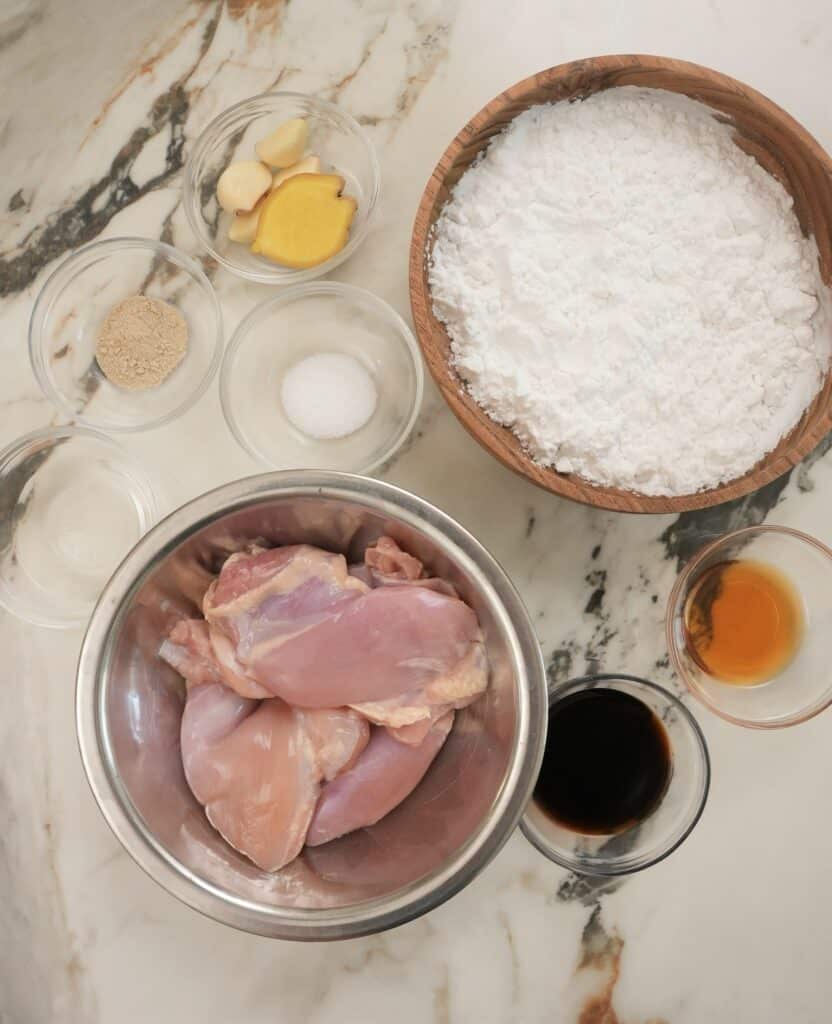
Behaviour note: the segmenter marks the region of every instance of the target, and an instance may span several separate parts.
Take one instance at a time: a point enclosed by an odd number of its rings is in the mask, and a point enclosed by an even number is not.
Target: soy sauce
[[[543,763],[534,794],[536,802],[556,822],[577,833],[593,835],[616,834],[642,821],[653,812],[663,797],[671,776],[671,749],[666,730],[651,709],[640,700],[621,690],[598,688],[574,693],[554,703],[549,710],[548,731]]]

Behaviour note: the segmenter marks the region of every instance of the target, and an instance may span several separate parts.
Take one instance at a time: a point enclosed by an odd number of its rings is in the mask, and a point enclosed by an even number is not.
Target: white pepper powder
[[[96,359],[103,373],[114,385],[131,390],[142,390],[156,387],[165,381],[181,362],[187,352],[188,340],[188,326],[183,314],[174,306],[162,300],[136,294],[116,304],[107,315],[98,334],[96,350]]]

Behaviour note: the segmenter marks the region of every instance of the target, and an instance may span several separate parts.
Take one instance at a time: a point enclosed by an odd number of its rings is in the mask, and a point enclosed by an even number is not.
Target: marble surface
[[[110,834],[88,792],[75,745],[72,676],[81,633],[39,631],[0,615],[4,678],[0,726],[0,1023],[137,1024],[144,1021],[342,1024],[346,1021],[527,1022],[602,1024],[821,1022],[829,1020],[832,828],[825,818],[832,791],[828,761],[830,716],[770,736],[730,727],[696,708],[712,750],[714,778],[710,802],[695,833],[671,859],[606,889],[588,885],[544,861],[518,834],[476,882],[433,914],[388,934],[339,944],[303,945],[270,942],[224,928],[181,906],[141,873]],[[0,444],[58,419],[38,391],[26,355],[26,326],[33,298],[55,261],[89,239],[132,233],[161,237],[194,251],[181,206],[180,171],[190,143],[208,120],[229,104],[275,85],[336,99],[367,126],[380,153],[385,187],[380,215],[363,249],[334,276],[369,287],[407,315],[407,245],[421,188],[443,147],[463,121],[501,88],[542,67],[596,53],[636,51],[685,57],[720,69],[760,88],[799,118],[829,148],[832,144],[828,97],[832,28],[824,0],[762,6],[747,0],[526,1],[510,4],[487,0],[341,0],[140,0],[118,4],[97,0],[0,3],[0,142],[4,159],[0,195]],[[476,447],[429,388],[417,432],[384,476],[433,500],[475,532],[512,574],[534,617],[553,682],[595,666],[641,674],[678,689],[667,662],[662,626],[664,603],[678,567],[706,536],[761,519],[800,527],[831,543],[832,465],[823,445],[801,468],[742,502],[682,517],[620,517],[569,504],[524,484]],[[168,427],[129,438],[126,445],[151,469],[171,506],[255,469],[223,426],[215,386],[196,408]],[[266,291],[214,272],[229,331]]]

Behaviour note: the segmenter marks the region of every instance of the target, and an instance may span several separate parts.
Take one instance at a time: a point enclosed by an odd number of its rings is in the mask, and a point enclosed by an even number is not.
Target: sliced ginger
[[[285,180],[295,175],[303,173],[320,173],[321,161],[316,155],[309,155],[287,168],[276,173],[274,176],[272,184],[272,191],[279,187]]]
[[[301,173],[290,177],[264,199],[251,251],[286,266],[299,269],[313,267],[329,259],[342,249],[347,242],[350,227],[357,205],[353,198],[340,196],[345,182],[339,175]]]
[[[251,211],[260,199],[272,186],[272,174],[264,164],[258,161],[238,161],[229,165],[221,175],[217,184],[217,199],[223,209],[232,212]]]
[[[256,144],[255,149],[259,159],[273,167],[280,168],[289,168],[303,157],[308,137],[308,128],[307,121],[302,118],[294,118],[283,123],[271,134]]]

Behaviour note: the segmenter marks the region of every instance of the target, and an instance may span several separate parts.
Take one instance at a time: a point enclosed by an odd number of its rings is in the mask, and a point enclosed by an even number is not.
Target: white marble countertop
[[[352,1021],[649,1024],[829,1021],[832,827],[825,819],[832,792],[828,758],[832,717],[770,735],[732,728],[696,707],[711,747],[714,777],[709,806],[691,838],[668,860],[603,892],[581,883],[539,857],[518,833],[475,883],[431,915],[384,935],[337,944],[301,945],[257,939],[203,919],[163,892],[134,865],[105,826],[86,787],[73,732],[73,675],[81,633],[38,630],[1,615],[4,684],[0,728],[0,1021],[4,1024],[138,1024],[145,1021],[339,1024]],[[646,52],[687,58],[722,70],[768,93],[832,148],[828,95],[832,26],[824,0],[762,6],[750,0],[593,0],[462,0],[458,5],[437,0],[139,0],[118,4],[100,0],[10,2],[29,11],[0,29],[2,177],[0,184],[0,446],[27,430],[57,421],[28,368],[25,331],[33,298],[53,262],[87,240],[119,234],[147,234],[195,250],[179,201],[183,153],[200,129],[225,106],[277,84],[334,98],[369,127],[381,157],[384,185],[382,213],[363,249],[334,276],[369,287],[407,315],[407,252],[411,222],[422,187],[443,147],[467,117],[505,86],[545,66],[604,52]],[[831,543],[832,463],[819,452],[801,468],[748,499],[704,513],[673,517],[620,517],[572,505],[523,483],[482,453],[430,388],[416,434],[385,475],[435,502],[471,529],[507,567],[531,609],[553,680],[580,673],[590,664],[644,675],[678,689],[666,662],[662,610],[678,565],[706,535],[761,519],[800,527]],[[127,446],[152,469],[172,506],[255,469],[223,425],[215,388],[175,424],[127,439]],[[214,274],[229,330],[265,292],[220,272]]]

